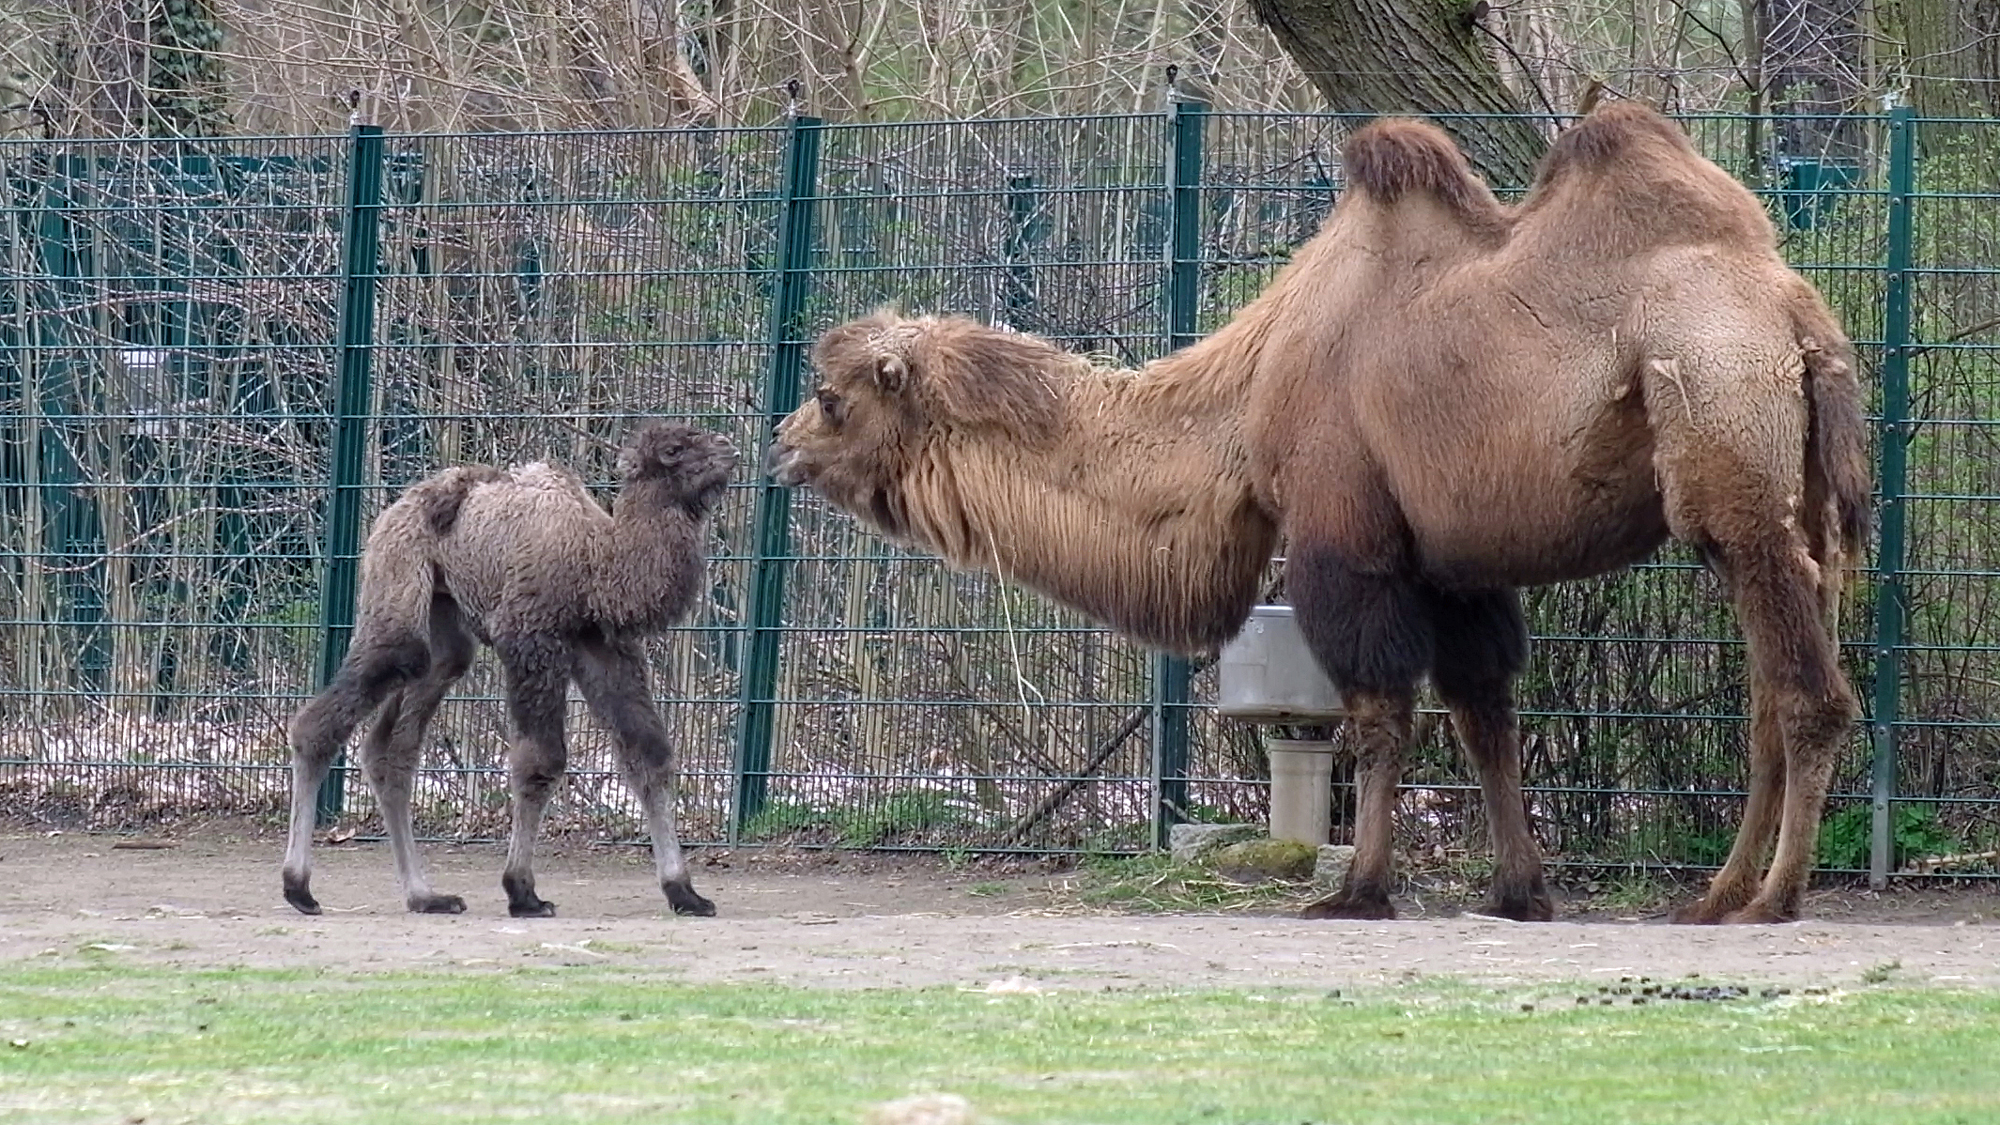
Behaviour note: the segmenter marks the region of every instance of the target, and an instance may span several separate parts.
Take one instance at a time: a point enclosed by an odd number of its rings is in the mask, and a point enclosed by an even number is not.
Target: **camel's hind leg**
[[[1795,547],[1779,560],[1776,577],[1737,581],[1736,573],[1760,574],[1759,569],[1728,565],[1739,616],[1750,639],[1752,667],[1750,780],[1744,820],[1727,861],[1704,898],[1675,914],[1674,921],[1688,923],[1785,921],[1795,918],[1815,857],[1817,835],[1834,760],[1858,708],[1839,663],[1837,620],[1845,561],[1826,548],[1801,561]],[[1758,869],[1776,839],[1769,875],[1759,883]],[[1812,582],[1816,601],[1801,593]]]
[[[1778,830],[1786,786],[1786,760],[1784,734],[1774,707],[1774,690],[1753,674],[1751,695],[1749,784],[1744,816],[1729,855],[1702,898],[1673,913],[1672,920],[1677,923],[1712,924],[1749,903],[1762,883],[1762,874]]]
[[[1752,672],[1770,698],[1783,744],[1783,792],[1775,851],[1764,884],[1747,904],[1722,916],[1723,922],[1765,922],[1796,918],[1813,863],[1825,796],[1838,753],[1858,709],[1838,662],[1837,644],[1817,614],[1816,576],[1803,571],[1811,562],[1800,551],[1781,556],[1752,551],[1749,559],[1728,561],[1738,611],[1748,638]]]
[[[567,755],[564,727],[566,692],[572,670],[573,654],[559,637],[494,638],[494,647],[503,669],[507,700],[515,734],[509,757],[512,804],[512,827],[502,879],[512,917],[553,917],[555,904],[537,897],[532,867],[534,844],[548,803],[566,771]]]
[[[1528,825],[1522,786],[1522,759],[1512,683],[1526,664],[1529,640],[1517,590],[1429,594],[1435,649],[1432,680],[1441,698],[1451,710],[1453,726],[1480,779],[1495,862],[1493,881],[1483,912],[1519,921],[1549,921],[1554,914],[1537,846]]]
[[[1339,892],[1304,908],[1304,918],[1385,919],[1396,917],[1389,895],[1393,847],[1393,818],[1414,711],[1415,686],[1432,664],[1432,637],[1426,608],[1416,584],[1398,575],[1359,572],[1328,549],[1295,545],[1288,560],[1286,586],[1303,637],[1328,677],[1342,693],[1357,744],[1357,820],[1354,861]]]
[[[400,692],[384,708],[362,749],[368,780],[380,806],[398,877],[409,911],[423,913],[460,913],[466,908],[461,896],[433,892],[415,841],[410,801],[414,779],[422,754],[424,734],[446,692],[470,668],[477,644],[462,624],[456,604],[444,596],[433,600],[430,617],[431,663],[425,674]]]
[[[675,765],[664,727],[651,696],[648,673],[642,649],[630,640],[585,643],[579,649],[576,679],[594,714],[614,734],[627,781],[640,798],[647,817],[659,883],[674,913],[710,917],[716,913],[714,903],[695,892],[678,837],[674,811],[677,785]]]
[[[293,786],[290,824],[282,875],[284,898],[303,914],[318,914],[322,910],[310,890],[312,836],[315,826],[318,792],[335,758],[359,722],[426,668],[428,659],[425,641],[414,635],[376,636],[364,621],[331,684],[300,708],[287,727],[292,751]]]
[[[1727,583],[1748,648],[1753,705],[1752,793],[1731,859],[1702,901],[1677,915],[1685,921],[1762,922],[1796,918],[1810,872],[1824,800],[1836,757],[1858,709],[1839,664],[1837,642],[1827,619],[1838,581],[1812,549],[1803,508],[1806,419],[1803,398],[1786,390],[1783,372],[1797,361],[1787,334],[1716,322],[1712,311],[1701,320],[1711,327],[1698,365],[1656,356],[1644,365],[1645,392],[1657,445],[1656,461],[1670,524],[1676,535],[1698,545]],[[1751,866],[1765,845],[1774,808],[1778,822],[1776,848],[1768,873],[1747,902],[1737,904],[1750,882]],[[1717,344],[1732,326],[1750,346],[1731,356]]]

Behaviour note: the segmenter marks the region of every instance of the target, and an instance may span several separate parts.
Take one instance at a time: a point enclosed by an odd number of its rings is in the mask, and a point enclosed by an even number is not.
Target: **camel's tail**
[[[1866,422],[1850,343],[1824,307],[1815,307],[1797,317],[1796,328],[1805,363],[1805,391],[1809,417],[1805,466],[1808,507],[1815,517],[1831,509],[1835,524],[1830,537],[1845,562],[1856,561],[1867,541],[1872,491],[1868,468]]]

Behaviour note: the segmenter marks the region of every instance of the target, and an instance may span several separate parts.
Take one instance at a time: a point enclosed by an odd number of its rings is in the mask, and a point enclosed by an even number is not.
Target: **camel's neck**
[[[1246,449],[1239,432],[1242,394],[1229,395],[1173,378],[1180,374],[1157,366],[1142,373],[1083,376],[1065,390],[1059,435],[1033,445],[965,439],[920,467],[913,491],[939,501],[912,503],[912,514],[942,554],[957,567],[984,569],[1047,594],[1152,646],[1191,653],[1216,647],[1233,636],[1246,616],[1276,539],[1275,528],[1254,501]]]
[[[678,620],[696,592],[704,562],[704,529],[665,482],[639,481],[625,484],[613,504],[613,518],[601,554],[600,580],[596,583],[597,619],[622,632],[657,632]]]

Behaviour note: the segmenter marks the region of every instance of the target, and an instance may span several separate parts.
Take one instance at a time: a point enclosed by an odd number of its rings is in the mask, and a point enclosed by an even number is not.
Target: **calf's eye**
[[[821,386],[815,393],[821,410],[830,424],[837,426],[841,423],[844,406],[841,400],[833,391]]]

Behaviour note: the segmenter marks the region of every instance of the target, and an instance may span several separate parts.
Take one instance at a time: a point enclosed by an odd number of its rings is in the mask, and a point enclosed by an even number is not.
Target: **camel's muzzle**
[[[764,468],[767,474],[778,483],[787,487],[796,487],[805,483],[807,478],[799,450],[775,440],[767,449]]]

